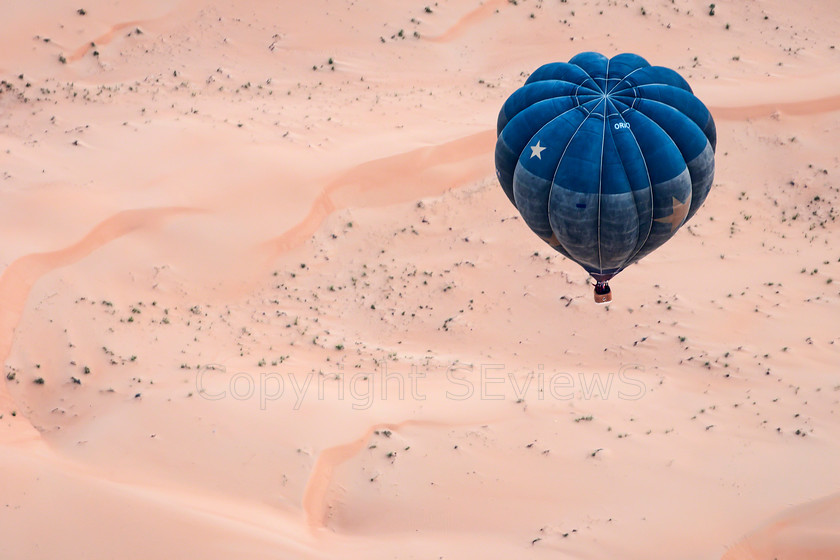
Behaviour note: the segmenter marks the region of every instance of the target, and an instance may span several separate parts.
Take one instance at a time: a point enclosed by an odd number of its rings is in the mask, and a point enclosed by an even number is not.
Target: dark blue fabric
[[[666,242],[684,222],[691,218],[708,195],[713,180],[716,131],[711,114],[679,74],[667,68],[651,66],[641,56],[625,53],[609,59],[599,53],[587,52],[576,55],[568,63],[556,62],[539,67],[505,102],[497,119],[496,170],[501,186],[528,226],[541,238],[599,279],[608,279]]]

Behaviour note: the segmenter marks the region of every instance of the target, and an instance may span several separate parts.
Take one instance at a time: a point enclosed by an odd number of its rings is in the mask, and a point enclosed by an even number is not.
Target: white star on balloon
[[[536,157],[541,160],[541,152],[547,148],[540,145],[540,141],[539,141],[533,146],[529,146],[532,151],[531,158]]]

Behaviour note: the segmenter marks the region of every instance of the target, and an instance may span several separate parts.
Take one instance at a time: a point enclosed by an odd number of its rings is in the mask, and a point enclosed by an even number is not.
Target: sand
[[[840,69],[834,1],[718,4],[692,1],[656,2],[450,0],[431,3],[326,1],[300,2],[52,2],[49,11],[21,0],[4,3],[0,34],[0,436],[0,554],[4,558],[293,558],[812,559],[840,557],[840,471],[839,185]],[[718,127],[717,179],[703,209],[668,244],[614,279],[612,304],[595,306],[585,273],[531,234],[494,180],[495,115],[505,99],[536,66],[584,51],[633,52],[681,72],[713,113]]]

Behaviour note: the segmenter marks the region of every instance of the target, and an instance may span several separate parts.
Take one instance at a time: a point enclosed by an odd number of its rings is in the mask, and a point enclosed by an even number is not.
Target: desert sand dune
[[[743,541],[730,549],[724,556],[723,560],[748,560],[768,558],[810,559],[819,560],[835,558],[838,550],[840,535],[837,530],[837,520],[840,515],[840,500],[836,494],[807,504],[790,509],[777,516],[773,520],[747,536]]]
[[[0,506],[0,555],[4,558],[479,558],[770,560],[840,557],[836,474],[840,468],[839,324],[840,46],[836,44],[837,3],[821,0],[804,7],[776,0],[715,6],[684,0],[658,3],[577,1],[317,2],[55,2],[48,10],[11,0],[0,23]],[[585,51],[634,52],[681,73],[715,116],[718,135],[715,184],[703,208],[670,242],[614,279],[611,305],[594,306],[586,274],[532,234],[496,184],[493,162],[496,117],[503,102],[537,66]]]
[[[329,182],[317,197],[305,218],[289,230],[270,242],[273,251],[285,252],[309,239],[327,216],[338,210],[354,206],[375,207],[398,203],[441,194],[445,191],[474,182],[486,175],[486,152],[492,148],[495,141],[495,133],[491,130],[448,142],[438,146],[426,147],[364,163],[342,173],[339,177]]]
[[[158,222],[170,215],[192,211],[185,208],[154,208],[156,209],[127,210],[109,218],[98,224],[81,240],[65,248],[46,253],[30,254],[20,258],[9,264],[0,276],[0,299],[4,303],[0,312],[0,360],[7,358],[13,342],[14,330],[21,316],[31,289],[35,282],[47,272],[80,260],[101,246],[138,228],[152,227]],[[5,387],[0,390],[0,400],[7,408],[13,408],[13,401],[7,393]]]
[[[466,14],[462,17],[454,24],[439,35],[430,38],[431,41],[438,42],[449,42],[463,35],[466,30],[489,17],[501,6],[505,3],[500,0],[488,0]]]
[[[374,432],[399,430],[400,425],[394,424],[377,424],[368,428],[363,436],[352,442],[325,449],[320,453],[312,471],[303,496],[302,505],[309,525],[314,528],[324,527],[326,523],[329,505],[327,501],[327,494],[336,467],[357,455],[366,444]]]
[[[759,105],[726,108],[722,107],[711,107],[715,118],[726,120],[742,120],[768,117],[778,113],[782,113],[790,115],[812,115],[840,111],[840,94],[828,97],[791,103],[783,102],[767,103]]]
[[[70,63],[77,61],[89,53],[93,52],[97,47],[106,45],[112,41],[116,35],[126,29],[136,29],[145,22],[137,20],[135,21],[123,22],[112,26],[107,32],[72,50],[70,54],[65,57],[67,62]]]

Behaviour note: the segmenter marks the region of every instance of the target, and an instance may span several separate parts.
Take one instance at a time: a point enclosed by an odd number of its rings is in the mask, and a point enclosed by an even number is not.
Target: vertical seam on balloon
[[[564,149],[557,166],[552,176],[546,208],[548,215],[548,208],[550,205],[552,191],[557,170],[566,150],[577,132],[588,117],[588,112],[586,116],[582,121],[575,132],[570,138]],[[544,124],[531,136],[523,149],[527,148],[537,135],[548,125],[578,108],[583,108],[579,105],[573,107],[554,117]],[[514,206],[518,208],[516,201],[516,195],[515,182],[512,181],[512,191],[514,195]],[[518,158],[514,168],[514,178],[517,169],[521,166]],[[554,233],[549,218],[549,229]],[[562,243],[558,238],[558,241],[562,247]],[[562,248],[568,253],[567,249],[564,247]]]
[[[594,83],[597,88],[598,84],[592,76],[586,69],[579,65],[575,64],[573,65],[577,67],[586,74],[587,77]],[[602,93],[604,92],[603,88],[598,87],[600,88]],[[609,59],[607,59],[607,64],[609,64]]]
[[[679,148],[673,138],[663,127],[659,122],[640,109],[635,108],[636,100],[634,100],[633,108],[638,113],[643,116],[660,129],[671,141],[679,151]],[[695,125],[697,124],[674,107],[665,103],[647,98],[638,100],[640,101],[644,101],[664,106],[674,110],[681,115],[686,117],[686,120]],[[702,129],[698,128],[702,135]],[[681,150],[680,153],[682,155]]]
[[[677,143],[674,139],[663,127],[659,122],[643,111],[637,110],[640,114],[644,116],[662,130],[675,146],[682,157],[689,175],[689,179],[691,184],[691,188],[689,194],[689,200],[685,202],[689,204],[689,212],[691,207],[691,203],[694,198],[694,181],[691,175],[691,171],[688,167],[688,161]],[[656,105],[660,105],[672,109],[685,118],[687,122],[696,127],[698,132],[706,139],[706,143],[710,144],[703,131],[694,121],[675,107],[661,101],[645,98],[645,101]],[[679,227],[681,227],[687,222],[688,213]]]
[[[708,143],[708,138],[705,134],[704,129],[695,121],[679,108],[663,101],[647,98],[643,98],[644,101],[652,104],[661,105],[672,109],[681,115],[685,117],[688,122],[690,122],[697,127],[698,132],[706,138]],[[641,113],[655,123],[662,129],[661,125],[643,111],[636,109]],[[664,87],[673,87],[666,84],[658,84]],[[634,99],[633,108],[635,108],[636,101],[640,98]],[[700,102],[707,111],[708,113],[708,109]],[[678,88],[679,91],[685,91]],[[711,115],[710,111],[708,115]]]
[[[602,139],[599,172],[598,203],[597,218],[597,240],[599,269],[599,273],[603,275],[603,261],[601,247],[601,203],[603,184],[603,168],[604,146],[606,130],[607,110],[607,93],[605,92],[602,100],[603,106],[603,114]],[[610,60],[608,58],[605,73],[605,86],[609,80],[609,68]]]
[[[629,73],[620,80],[616,85],[611,88],[609,92],[606,93],[611,94],[612,94],[615,89],[631,76],[635,73],[644,68],[647,68],[651,66],[644,66],[639,68],[638,68]]]
[[[506,115],[506,122],[502,129],[503,130],[511,120],[524,111],[532,107],[538,103],[546,100],[567,97],[573,97],[577,100],[580,88],[585,86],[566,80],[542,80],[527,84],[512,94],[503,105],[501,111]],[[520,95],[519,93],[539,84],[544,86],[545,82],[555,82],[561,84],[567,84],[575,87],[574,94],[557,94],[551,91],[551,96],[540,99],[522,107],[509,115],[507,110],[508,104],[513,96]],[[598,93],[589,88],[585,88],[594,94]],[[523,98],[526,94],[521,94]]]
[[[586,118],[581,123],[578,128],[569,140],[560,158],[553,174],[551,186],[549,192],[548,208],[551,208],[551,198],[554,190],[555,180],[560,165],[568,147],[572,142],[582,126],[591,115],[593,111],[587,111]],[[574,66],[576,66],[582,70],[595,85],[597,88],[598,84],[587,70],[579,65],[575,64]],[[599,270],[601,265],[600,250],[600,244],[598,248],[599,256]],[[553,232],[553,227],[551,227],[550,212],[549,214],[549,225]],[[600,213],[600,193],[599,195],[599,215]],[[607,59],[607,69],[609,64],[609,59]],[[555,232],[555,237],[557,237],[560,242],[559,238]],[[585,108],[581,105],[578,105],[583,109]],[[604,93],[603,88],[600,92]],[[599,177],[599,184],[600,182],[600,175]],[[600,190],[600,184],[599,186],[599,192]]]
[[[541,77],[534,79],[536,72],[528,77],[525,84],[526,86],[535,83],[545,81],[558,80],[558,78],[554,77],[550,74],[546,77]],[[554,64],[561,65],[565,67],[569,67],[573,70],[576,69],[583,73],[586,76],[581,80],[585,82],[587,78],[592,80],[591,76],[581,67],[567,62],[554,63]],[[564,73],[562,76],[562,81],[566,81],[591,89],[581,83],[574,82],[568,79],[568,73]],[[581,77],[580,75],[572,77],[578,78]],[[542,66],[538,71],[543,68]]]
[[[652,181],[649,174],[649,180],[651,183],[651,212],[650,229],[644,243],[633,256],[633,259],[640,252],[643,250],[649,239],[650,231],[653,227],[653,222],[657,220],[653,216],[654,205],[653,204],[653,197],[654,191]],[[638,114],[649,121],[658,128],[673,143],[675,148],[679,151],[678,147],[669,133],[664,130],[658,122],[645,113],[637,109],[634,109]],[[644,152],[642,152],[642,158],[647,168]],[[676,230],[674,230],[668,238],[669,239],[675,234]],[[693,187],[692,189],[689,196],[693,195]],[[645,98],[644,101],[652,101],[652,100]],[[683,161],[687,171],[687,164]],[[666,104],[662,104],[669,107],[671,107]],[[690,171],[689,173],[689,182],[690,180]],[[680,154],[682,157],[682,153],[680,150]],[[682,222],[685,223],[685,218]]]
[[[525,107],[517,112],[514,116],[509,119],[499,136],[503,135],[504,131],[511,122],[518,117],[539,106],[540,104],[558,99],[562,99],[570,97],[569,95],[555,95],[555,96],[542,99]],[[543,128],[556,119],[561,117],[570,111],[580,106],[580,102],[576,95],[574,98],[576,104],[575,106],[553,117],[541,125],[539,129],[530,137],[526,143],[526,147],[539,132]]]
[[[625,261],[622,265],[623,268],[633,261],[638,254],[648,242],[653,227],[654,195],[654,187],[647,164],[645,155],[635,136],[632,128],[629,128],[630,132],[639,150],[648,179],[650,196],[651,214],[644,240],[638,247]],[[637,111],[631,107],[629,110]],[[622,113],[622,120],[627,121],[625,120]],[[638,205],[637,207],[637,215],[638,213]]]
[[[639,209],[636,203],[636,198],[633,192],[633,186],[630,181],[629,175],[626,168],[625,164],[614,138],[612,129],[611,131],[611,138],[613,142],[616,147],[616,151],[619,156],[619,161],[621,162],[621,166],[626,178],[627,178],[627,182],[630,188],[630,193],[633,198],[634,206],[636,211],[637,223],[639,219]],[[635,251],[631,251],[631,255],[624,259],[621,263],[617,268],[616,274],[622,270],[627,264],[632,256],[636,254],[637,250]],[[621,111],[617,111],[619,118],[625,123],[627,122],[624,118]],[[634,247],[638,244],[640,248],[642,246],[639,243],[640,235],[638,233]],[[635,141],[638,148],[641,154],[641,149],[635,139],[635,137],[633,134],[634,143]],[[645,169],[647,174],[647,167],[645,162]],[[650,183],[649,173],[648,174],[648,179]],[[615,109],[615,105],[613,104],[613,105]],[[648,234],[649,236],[649,229]],[[632,130],[631,133],[632,136]],[[643,160],[644,163],[644,157]]]
[[[685,92],[691,95],[694,95],[693,92],[680,88],[672,84],[660,82],[652,82],[636,85],[638,86],[633,86],[633,89],[641,88],[645,88],[649,86],[660,86],[664,87],[675,88]],[[625,88],[617,92],[610,92],[618,94],[630,88]]]
[[[588,112],[575,131],[571,136],[566,144],[553,173],[550,187],[549,188],[549,194],[547,208],[546,208],[548,216],[549,228],[550,228],[560,244],[567,252],[571,254],[567,248],[563,245],[562,241],[553,228],[551,224],[550,213],[551,201],[554,190],[555,182],[559,168],[561,164],[566,152],[579,131],[588,119],[590,118],[591,112]],[[580,104],[578,107],[583,108]]]
[[[677,78],[675,81],[681,80],[681,86],[674,83],[650,82],[646,82],[640,85],[648,86],[649,85],[660,85],[672,87],[675,87],[693,95],[693,91],[687,81],[677,72],[669,68],[658,66],[650,66],[637,69],[649,68],[661,70],[665,70],[665,73]],[[682,87],[683,84],[686,87]]]
[[[680,95],[684,94],[688,96],[688,99],[698,102],[701,107],[711,116],[711,113],[703,102],[693,94],[682,89],[669,84],[658,83],[654,84],[644,84],[633,89],[646,89],[650,86],[656,86],[667,89],[667,91],[683,92]],[[671,107],[683,114],[689,116],[676,106],[659,99],[654,99],[640,95],[641,92],[634,92],[634,95],[638,98],[640,97],[646,101],[653,103],[657,103]],[[702,132],[703,128],[698,122],[691,119],[698,127]]]
[[[652,218],[648,223],[647,230],[645,234],[645,239],[640,244],[641,238],[641,231],[637,234],[636,249],[621,263],[620,270],[627,266],[646,243],[652,228]],[[629,129],[632,137],[642,157],[642,161],[648,178],[649,188],[651,196],[651,219],[653,210],[653,191],[649,172],[644,155],[632,129]],[[638,221],[640,214],[635,195],[633,195],[634,207],[635,207]],[[622,158],[622,167],[629,180],[629,175],[628,175]],[[623,117],[623,113],[620,112],[619,115],[623,122],[627,123],[626,119]],[[633,193],[631,184],[631,194]]]
[[[708,144],[709,140],[703,130],[698,124],[687,115],[672,105],[655,99],[646,99],[644,100],[652,105],[661,105],[677,112],[680,116],[685,117],[685,120],[695,126],[698,132],[703,135],[703,138],[706,138],[706,143]],[[643,111],[637,109],[637,111],[646,117],[660,129],[674,144],[680,152],[686,165],[686,169],[688,169],[688,162],[685,158],[685,156],[680,149],[679,145],[675,142],[673,137],[665,130],[660,123]],[[694,190],[692,187],[691,193],[693,196]],[[689,170],[689,178],[691,175],[691,170]]]
[[[579,101],[576,97],[575,101],[577,105],[553,117],[545,123],[532,135],[529,138],[523,147],[522,150],[528,147],[534,139],[544,128],[557,119],[562,117],[580,106]],[[539,104],[543,102],[562,97],[563,96],[555,96],[557,97],[547,98],[526,107],[517,113],[505,126],[506,127],[515,118]],[[514,167],[513,165],[511,184],[511,190],[514,200],[514,206],[518,208],[515,193],[515,184],[513,179],[520,164],[518,157]],[[503,128],[502,135],[504,132]]]

